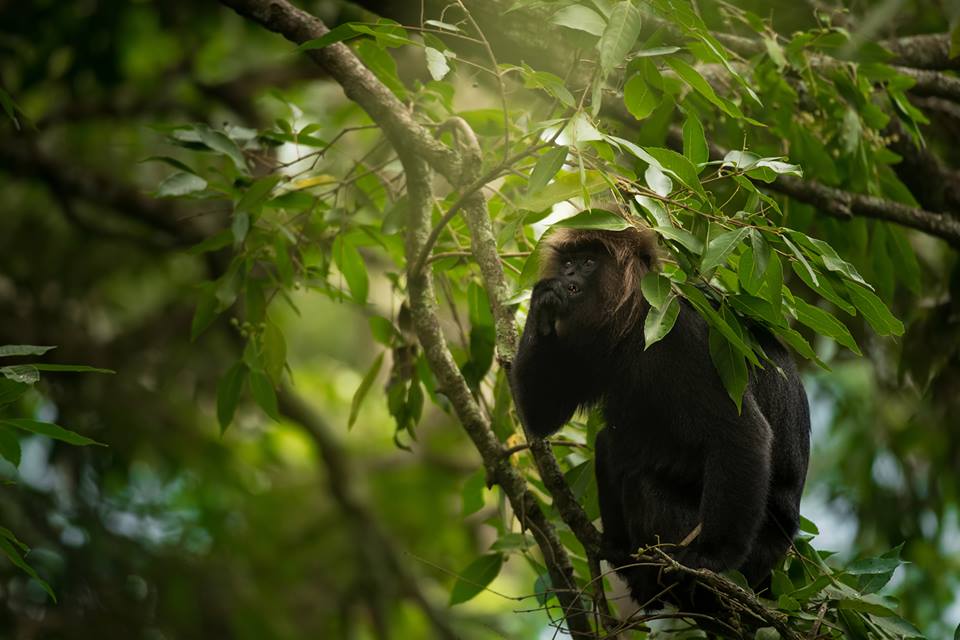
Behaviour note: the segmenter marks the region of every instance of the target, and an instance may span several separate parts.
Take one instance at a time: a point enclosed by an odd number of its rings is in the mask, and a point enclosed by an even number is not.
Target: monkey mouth
[[[571,295],[575,295],[581,292],[578,286],[574,284],[570,283],[571,284],[567,284],[566,288],[569,294]]]

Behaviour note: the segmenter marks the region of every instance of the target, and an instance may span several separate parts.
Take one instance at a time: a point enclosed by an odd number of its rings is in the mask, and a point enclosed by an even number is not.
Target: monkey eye
[[[572,266],[572,261],[568,259],[569,260],[565,260],[563,264],[566,267],[568,267]]]
[[[595,262],[593,258],[587,258],[585,261],[585,265],[588,266],[592,266],[596,263]]]

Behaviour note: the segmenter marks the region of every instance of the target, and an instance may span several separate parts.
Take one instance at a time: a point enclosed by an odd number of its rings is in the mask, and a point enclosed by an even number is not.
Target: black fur
[[[708,353],[708,325],[692,307],[682,301],[677,322],[666,338],[644,350],[643,313],[624,330],[616,330],[617,311],[611,310],[610,281],[617,282],[617,263],[604,248],[593,245],[586,249],[569,245],[558,248],[551,275],[537,283],[512,374],[517,407],[530,434],[541,438],[558,430],[580,406],[600,405],[607,425],[596,437],[596,467],[605,555],[616,567],[631,562],[629,555],[641,547],[657,543],[678,544],[701,523],[703,529],[687,548],[665,548],[687,566],[718,571],[737,569],[754,585],[761,585],[785,553],[798,526],[800,498],[807,468],[809,449],[809,414],[806,396],[791,356],[775,338],[760,328],[754,334],[771,362],[752,373],[739,412],[728,396]],[[690,589],[671,582],[653,568],[621,569],[636,602],[651,607],[670,601],[684,607],[700,608]],[[584,255],[592,256],[596,268],[585,274]],[[649,256],[637,256],[649,264]]]

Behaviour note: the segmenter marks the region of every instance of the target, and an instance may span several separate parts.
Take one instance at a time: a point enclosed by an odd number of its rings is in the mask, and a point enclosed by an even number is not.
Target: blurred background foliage
[[[19,483],[0,490],[0,522],[32,547],[28,560],[58,593],[55,605],[38,585],[11,565],[0,566],[0,638],[303,638],[428,637],[430,608],[413,605],[421,596],[438,605],[433,611],[468,637],[534,637],[544,626],[544,614],[511,615],[536,605],[484,593],[465,605],[444,609],[457,573],[496,537],[485,521],[497,515],[497,501],[464,518],[464,495],[476,494],[479,458],[449,414],[427,408],[415,435],[398,448],[384,397],[385,366],[352,428],[347,429],[354,393],[379,352],[362,312],[309,292],[294,297],[300,312],[272,316],[283,330],[296,394],[310,403],[287,412],[303,419],[274,421],[252,406],[241,406],[235,424],[221,437],[216,415],[216,383],[239,355],[238,329],[221,318],[199,340],[189,340],[198,283],[219,272],[218,255],[188,253],[186,247],[229,226],[230,207],[220,201],[175,203],[150,197],[170,168],[143,159],[177,154],[164,141],[170,126],[188,122],[257,127],[281,117],[320,123],[328,139],[344,127],[368,123],[335,86],[285,42],[213,3],[106,0],[34,0],[28,3],[0,2],[0,84],[27,117],[19,133],[8,119],[0,127],[0,343],[57,344],[45,360],[107,367],[118,375],[50,374],[22,400],[20,410],[46,417],[110,446],[78,449],[37,436],[24,437],[20,468],[3,462],[0,474]],[[855,323],[850,326],[866,357],[834,353],[829,343],[816,346],[833,371],[807,370],[814,415],[814,451],[803,512],[820,526],[819,547],[835,549],[844,557],[875,554],[904,542],[903,557],[911,562],[892,583],[908,617],[935,639],[951,632],[960,618],[960,519],[957,472],[960,467],[960,275],[954,250],[917,232],[908,233],[917,268],[911,287],[896,286],[880,251],[856,243],[865,223],[816,218],[812,208],[794,203],[789,211],[794,225],[826,238],[880,288],[908,329],[903,339],[877,338]],[[949,30],[953,6],[922,0],[878,3],[852,0],[834,16],[869,39]],[[960,117],[930,98],[919,98],[931,121],[921,127],[927,144],[949,165],[957,162]],[[813,26],[815,11],[835,12],[829,2],[745,1],[736,4],[770,17],[780,34]],[[535,573],[514,560],[491,586],[500,594],[530,595]],[[329,24],[370,18],[358,5],[328,1],[304,3]],[[418,22],[419,3],[365,2],[366,8],[408,24]],[[458,86],[458,100],[496,105],[487,86]],[[365,147],[363,131],[331,161],[347,167]],[[427,80],[422,64],[398,56],[402,77]],[[921,202],[935,192],[901,176]],[[387,284],[373,277],[371,299]],[[720,138],[723,118],[706,126]],[[792,127],[792,112],[773,119]],[[818,178],[830,183],[829,159]]]

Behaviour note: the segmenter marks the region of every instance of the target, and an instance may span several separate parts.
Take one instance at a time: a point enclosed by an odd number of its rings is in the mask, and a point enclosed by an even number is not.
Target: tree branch
[[[458,155],[433,137],[427,129],[415,120],[411,112],[356,56],[344,43],[335,43],[324,48],[310,50],[306,53],[340,84],[348,98],[362,107],[383,129],[395,148],[411,146],[413,151],[427,160],[436,171],[453,183],[459,176],[461,165]],[[321,20],[283,0],[220,0],[223,4],[294,43],[299,44],[325,36],[330,31]]]
[[[482,457],[488,478],[501,486],[522,526],[530,529],[542,552],[571,633],[581,637],[595,637],[580,600],[571,562],[555,531],[519,472],[513,467],[474,398],[449,350],[438,319],[430,265],[426,265],[420,273],[414,273],[411,261],[420,253],[429,236],[430,214],[433,202],[430,171],[425,161],[408,148],[400,147],[398,151],[407,176],[407,189],[410,212],[406,251],[408,262],[408,288],[414,327],[430,367],[437,379],[438,387],[450,400],[461,423]]]

